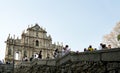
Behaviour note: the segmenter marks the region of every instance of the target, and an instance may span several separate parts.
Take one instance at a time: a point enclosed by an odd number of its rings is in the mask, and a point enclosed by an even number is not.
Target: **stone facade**
[[[50,35],[47,35],[47,31],[41,27],[37,24],[35,24],[35,26],[28,27],[26,31],[23,31],[21,35],[21,39],[17,38],[16,39],[14,34],[14,37],[11,37],[10,34],[5,42],[6,44],[5,62],[14,62],[16,63],[14,64],[18,64],[26,55],[28,59],[31,57],[33,56],[31,55],[39,54],[40,51],[42,51],[42,59],[44,59],[48,57],[51,58],[53,58],[53,53],[56,48],[60,49],[58,50],[61,51],[63,47],[62,44],[62,42],[60,46],[58,42],[58,44],[53,43],[55,44],[52,44],[52,39]],[[14,61],[13,60],[14,57]]]

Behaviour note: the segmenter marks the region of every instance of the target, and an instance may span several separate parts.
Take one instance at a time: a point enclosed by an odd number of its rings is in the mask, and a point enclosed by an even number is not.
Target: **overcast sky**
[[[50,34],[52,38],[53,43],[59,41],[59,42],[63,42],[64,45],[68,44],[71,49],[72,50],[77,51],[83,51],[83,49],[88,47],[89,45],[93,45],[94,48],[98,48],[100,42],[102,42],[102,39],[104,35],[109,33],[116,24],[116,23],[120,21],[120,0],[0,0],[0,45],[0,59],[4,59],[5,47],[6,49],[4,41],[6,41],[7,38],[9,33],[10,33],[12,37],[15,33],[16,38],[18,36],[20,37],[23,30],[27,29],[28,25],[35,25],[37,22],[41,27],[46,28],[48,35]]]

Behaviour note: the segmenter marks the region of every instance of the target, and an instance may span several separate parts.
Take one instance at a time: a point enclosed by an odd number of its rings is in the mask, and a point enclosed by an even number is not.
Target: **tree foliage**
[[[116,25],[110,33],[105,35],[103,38],[103,42],[106,44],[111,44],[113,48],[114,47],[120,47],[120,22],[116,24]]]

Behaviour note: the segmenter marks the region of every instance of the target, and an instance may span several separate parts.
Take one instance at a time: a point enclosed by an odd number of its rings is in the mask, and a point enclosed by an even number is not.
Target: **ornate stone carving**
[[[7,38],[6,43],[6,50],[5,61],[9,61],[8,60],[12,62],[13,57],[15,57],[15,54],[12,56],[8,56],[11,55],[15,51],[19,50],[20,52],[21,50],[21,55],[17,56],[20,58],[21,61],[23,57],[27,56],[29,58],[33,57],[31,56],[37,54],[38,54],[40,50],[43,51],[42,54],[42,58],[45,59],[46,59],[48,54],[49,54],[49,57],[52,58],[53,58],[53,55],[52,55],[54,51],[55,48],[56,50],[57,46],[60,51],[63,47],[62,45],[58,45],[52,44],[52,39],[50,35],[48,37],[47,35],[47,31],[45,30],[37,24],[35,24],[35,26],[28,27],[26,31],[24,30],[21,35],[21,38],[15,38],[15,36],[12,37],[14,37],[13,39],[10,35],[7,37],[11,37],[12,38]],[[13,52],[12,51],[11,53],[11,48],[8,48],[7,50],[7,46],[9,47],[13,47]],[[15,42],[10,42],[10,41],[14,41]],[[19,61],[15,61],[15,63],[17,62]],[[61,47],[58,47],[59,46]]]

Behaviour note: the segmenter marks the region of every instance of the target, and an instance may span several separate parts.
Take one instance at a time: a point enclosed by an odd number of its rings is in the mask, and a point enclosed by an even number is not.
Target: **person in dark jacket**
[[[38,55],[38,58],[41,59],[42,59],[42,51],[40,51]]]

